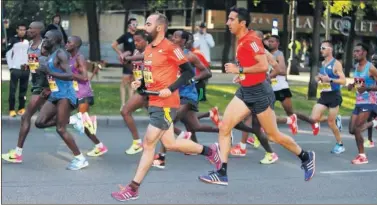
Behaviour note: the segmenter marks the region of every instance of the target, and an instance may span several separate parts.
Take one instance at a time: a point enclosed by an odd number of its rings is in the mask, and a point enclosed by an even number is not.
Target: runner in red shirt
[[[227,170],[228,155],[230,150],[230,137],[232,128],[241,121],[251,114],[255,114],[270,140],[280,144],[290,151],[297,155],[302,160],[302,167],[305,171],[305,180],[308,181],[314,176],[315,168],[315,153],[312,151],[305,151],[290,137],[280,132],[277,126],[275,113],[273,109],[275,98],[271,85],[266,80],[266,73],[268,69],[268,63],[267,58],[264,52],[264,47],[261,39],[257,37],[254,31],[249,31],[248,28],[250,21],[250,15],[247,9],[233,7],[228,17],[227,25],[232,33],[237,37],[238,41],[236,56],[236,64],[230,63],[225,64],[225,69],[227,73],[233,73],[239,76],[237,80],[242,85],[237,91],[234,97],[225,110],[222,122],[220,124],[219,140],[222,164],[221,168],[208,174],[199,177],[200,180],[209,183],[223,185],[228,185]]]
[[[143,83],[139,79],[131,83],[134,90],[144,84],[148,91],[155,91],[160,92],[158,96],[149,95],[149,109],[150,121],[145,134],[143,145],[144,150],[142,155],[134,178],[126,187],[122,187],[120,191],[111,194],[114,199],[121,201],[125,201],[138,198],[138,189],[142,181],[145,177],[153,162],[156,144],[160,140],[168,150],[186,153],[194,153],[203,155],[218,168],[221,164],[219,157],[218,145],[215,144],[210,147],[200,145],[190,140],[184,139],[175,139],[174,133],[173,120],[176,114],[176,110],[180,105],[180,97],[178,92],[178,88],[189,83],[194,76],[193,69],[180,48],[165,38],[165,36],[168,26],[168,22],[167,17],[162,14],[159,13],[150,15],[147,19],[145,26],[145,30],[151,42],[147,47],[144,53]],[[177,76],[180,69],[181,76],[177,79]]]

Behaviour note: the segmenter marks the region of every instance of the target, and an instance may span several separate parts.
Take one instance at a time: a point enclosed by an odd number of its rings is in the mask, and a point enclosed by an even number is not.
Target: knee
[[[126,106],[126,104],[121,111],[121,113],[122,117],[126,117],[131,116],[131,112]]]
[[[222,136],[230,136],[232,128],[230,125],[231,124],[227,121],[222,121],[221,123],[220,121],[219,130],[219,134]]]
[[[353,134],[355,134],[355,128],[353,127],[349,127],[349,134],[355,135]]]
[[[360,126],[362,125],[358,126],[354,129],[354,133],[356,134],[360,134],[362,131],[362,126]]]
[[[65,126],[57,125],[56,128],[57,133],[60,135],[62,135],[66,133],[66,127]]]
[[[326,121],[328,121],[328,125],[331,127],[336,126],[336,124],[335,119],[331,118],[327,118],[329,119]]]

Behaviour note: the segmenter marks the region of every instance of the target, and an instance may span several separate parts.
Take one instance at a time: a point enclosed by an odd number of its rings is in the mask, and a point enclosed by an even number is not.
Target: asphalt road
[[[151,203],[155,204],[188,203],[214,204],[247,203],[283,203],[290,204],[313,203],[317,204],[334,203],[342,204],[347,203],[377,203],[377,148],[366,150],[369,157],[369,164],[363,165],[353,165],[349,162],[356,156],[356,146],[352,137],[343,130],[344,142],[347,151],[340,155],[330,154],[334,140],[327,127],[323,125],[320,135],[315,137],[311,135],[309,126],[304,125],[295,140],[306,149],[316,150],[317,164],[316,176],[309,182],[304,182],[304,174],[300,167],[300,161],[294,156],[279,145],[273,144],[273,149],[279,154],[279,161],[272,165],[262,165],[258,162],[265,155],[261,147],[257,150],[249,146],[247,156],[243,158],[230,158],[228,175],[230,182],[228,187],[205,184],[198,181],[197,176],[214,168],[201,156],[188,156],[178,153],[168,153],[167,160],[167,167],[163,170],[152,169],[140,188],[140,198],[130,203]],[[72,156],[61,139],[53,132],[49,132],[33,128],[24,148],[24,162],[20,164],[11,164],[2,161],[2,203],[72,204],[83,203],[118,204],[109,194],[118,189],[118,184],[124,184],[130,181],[135,171],[140,154],[131,156],[124,154],[124,150],[129,146],[131,142],[128,130],[122,127],[99,127],[98,136],[109,147],[109,152],[104,156],[97,158],[89,158],[89,167],[79,171],[69,171],[65,169]],[[2,146],[3,152],[16,146],[18,126],[4,126],[2,132]],[[76,139],[80,148],[84,152],[88,151],[92,146],[91,142],[84,136],[77,135]],[[198,136],[201,143],[209,144],[217,140],[217,135],[201,133]],[[139,124],[140,133],[145,133],[145,124]],[[286,126],[281,124],[282,131],[288,133]],[[240,140],[240,133],[236,132],[236,141]]]

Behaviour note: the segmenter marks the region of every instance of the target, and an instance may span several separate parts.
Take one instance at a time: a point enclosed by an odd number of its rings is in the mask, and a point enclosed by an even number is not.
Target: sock
[[[306,151],[302,150],[300,154],[298,156],[301,160],[303,162],[307,161],[308,159],[309,161],[309,155]]]
[[[78,120],[76,116],[77,115],[72,115],[74,116],[70,116],[69,120],[69,124],[72,125],[72,124],[76,124]]]
[[[184,137],[185,133],[184,131],[180,131],[182,132],[178,135],[177,139],[180,139]]]
[[[242,149],[246,149],[246,143],[244,143],[240,142],[239,144],[241,148]]]
[[[136,140],[133,140],[133,144],[137,145],[142,143],[142,140],[140,139]]]
[[[292,124],[292,119],[289,117],[287,117],[287,123],[285,124]]]
[[[343,146],[343,143],[341,142],[336,143],[340,146]]]
[[[134,192],[138,191],[138,189],[140,185],[140,184],[134,181],[132,181],[129,185],[133,192],[134,190]]]
[[[222,165],[220,169],[218,171],[219,174],[223,176],[227,175],[227,163],[222,163]]]
[[[74,157],[80,160],[85,160],[85,158],[83,154],[81,153],[79,153],[81,154]]]
[[[377,125],[377,120],[375,119],[371,122],[373,123],[373,127],[376,127]]]
[[[360,156],[365,157],[366,157],[366,154],[364,153],[359,153]]]
[[[206,156],[210,156],[212,153],[212,149],[206,146],[203,146],[203,149],[201,153],[199,154]]]
[[[100,143],[95,145],[96,148],[102,148],[103,147],[103,143],[101,141]]]
[[[22,148],[16,147],[15,151],[17,155],[22,155]]]

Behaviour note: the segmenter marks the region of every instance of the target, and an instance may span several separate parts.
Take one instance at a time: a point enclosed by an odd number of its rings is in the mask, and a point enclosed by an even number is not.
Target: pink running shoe
[[[123,201],[134,200],[138,199],[139,195],[138,196],[138,191],[134,191],[128,186],[124,187],[121,187],[121,189],[120,191],[111,193],[111,196],[115,199],[119,201]]]

